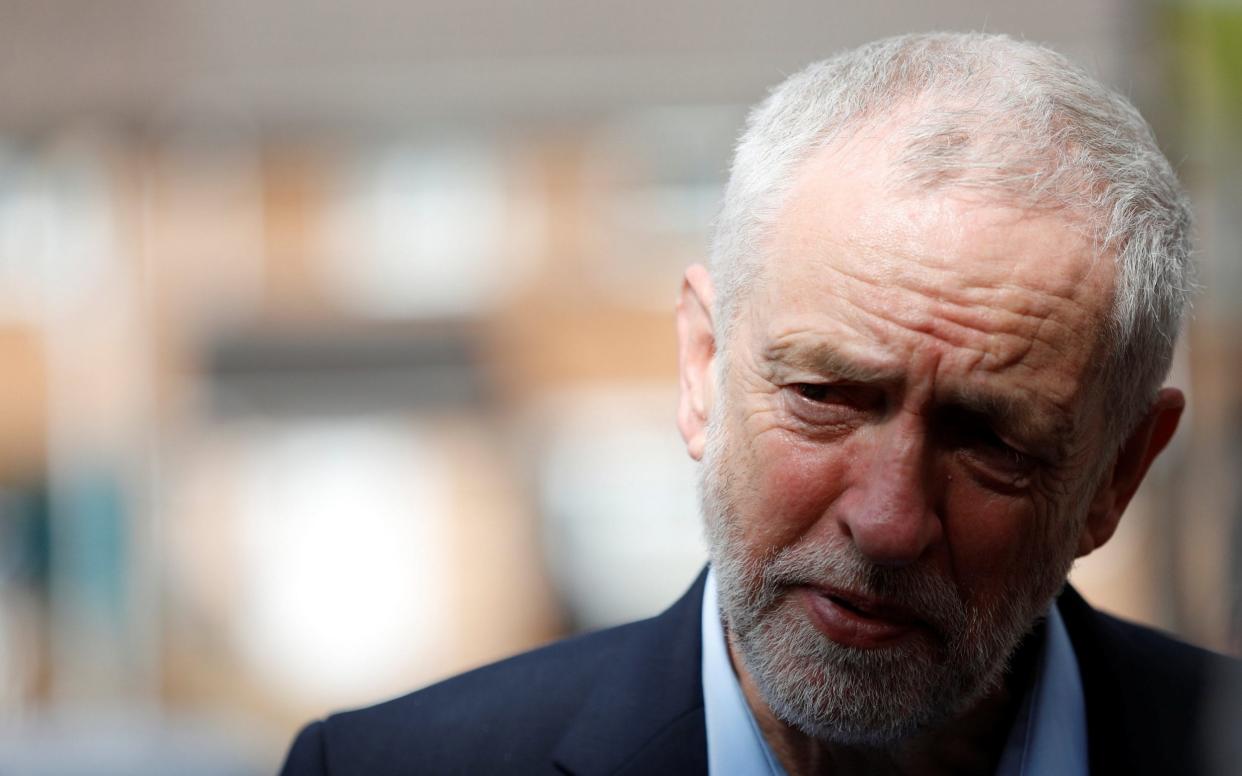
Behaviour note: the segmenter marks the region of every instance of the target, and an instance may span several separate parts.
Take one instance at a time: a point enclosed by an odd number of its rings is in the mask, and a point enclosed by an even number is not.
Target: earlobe
[[[679,344],[679,390],[678,425],[691,457],[700,461],[705,448],[707,423],[714,398],[713,368],[716,351],[715,327],[713,318],[714,290],[710,276],[705,267],[697,264],[687,268],[676,307],[677,329]]]
[[[1145,477],[1152,463],[1168,444],[1176,430],[1185,405],[1185,399],[1181,391],[1175,388],[1162,388],[1143,419],[1122,445],[1111,471],[1093,498],[1077,549],[1077,557],[1085,556],[1107,542],[1116,529],[1122,514]]]

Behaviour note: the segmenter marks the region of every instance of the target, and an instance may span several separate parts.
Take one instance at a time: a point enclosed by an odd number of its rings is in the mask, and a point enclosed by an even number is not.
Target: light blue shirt
[[[1087,750],[1084,701],[1078,665],[1063,622],[1055,606],[1051,607],[1047,618],[1044,643],[1035,681],[1024,699],[1011,730],[997,770],[997,776],[1087,776]],[[759,730],[731,665],[720,615],[714,569],[709,569],[702,606],[702,672],[709,776],[786,776],[784,771]]]

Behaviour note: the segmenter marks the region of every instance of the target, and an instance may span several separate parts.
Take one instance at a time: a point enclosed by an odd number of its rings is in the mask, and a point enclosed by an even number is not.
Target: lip
[[[820,587],[802,587],[797,590],[797,597],[818,630],[831,640],[844,646],[862,649],[872,649],[888,646],[927,631],[930,626],[910,610],[846,591]]]

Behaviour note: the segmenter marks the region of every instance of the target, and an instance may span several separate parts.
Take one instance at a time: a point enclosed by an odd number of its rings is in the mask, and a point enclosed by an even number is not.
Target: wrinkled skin
[[[734,664],[765,735],[791,773],[844,760],[832,750],[862,746],[886,753],[881,761],[894,766],[926,751],[919,737],[952,740],[953,725],[998,696],[1007,658],[1059,588],[1072,561],[1106,542],[1151,461],[1172,435],[1183,404],[1180,392],[1164,389],[1141,424],[1126,440],[1103,440],[1101,416],[1109,400],[1095,387],[1113,283],[1113,262],[1096,259],[1081,223],[1064,212],[1022,210],[973,191],[909,191],[895,185],[890,150],[882,141],[866,139],[824,150],[807,161],[773,229],[760,276],[740,304],[729,342],[717,342],[713,283],[703,267],[690,268],[679,305],[682,394],[678,421],[692,457],[703,459],[704,510]],[[897,606],[917,622],[889,643],[837,643],[815,621],[809,602],[824,587]],[[1004,724],[980,737],[986,752],[968,761],[987,771]]]

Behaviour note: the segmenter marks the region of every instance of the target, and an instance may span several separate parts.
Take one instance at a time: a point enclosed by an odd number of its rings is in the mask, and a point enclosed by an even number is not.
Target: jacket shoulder
[[[1077,654],[1087,707],[1088,736],[1093,773],[1215,773],[1227,747],[1238,748],[1234,740],[1242,714],[1238,699],[1242,685],[1242,661],[1191,645],[1158,630],[1093,610],[1071,589],[1061,597],[1060,607]]]
[[[706,773],[706,747],[701,688],[700,614],[706,571],[677,602],[658,617],[562,641],[464,674],[376,706],[337,714],[305,727],[291,747],[283,773],[291,775],[433,773],[544,773],[570,771],[652,773],[661,772]]]
[[[501,770],[527,772],[551,769],[551,753],[565,729],[585,701],[600,676],[618,655],[653,626],[651,619],[560,641],[471,671],[371,707],[334,714],[304,730],[289,757],[291,763],[303,736],[318,736],[318,741],[302,742],[305,749],[319,748],[328,773],[408,774],[413,767],[436,773],[475,773]]]

